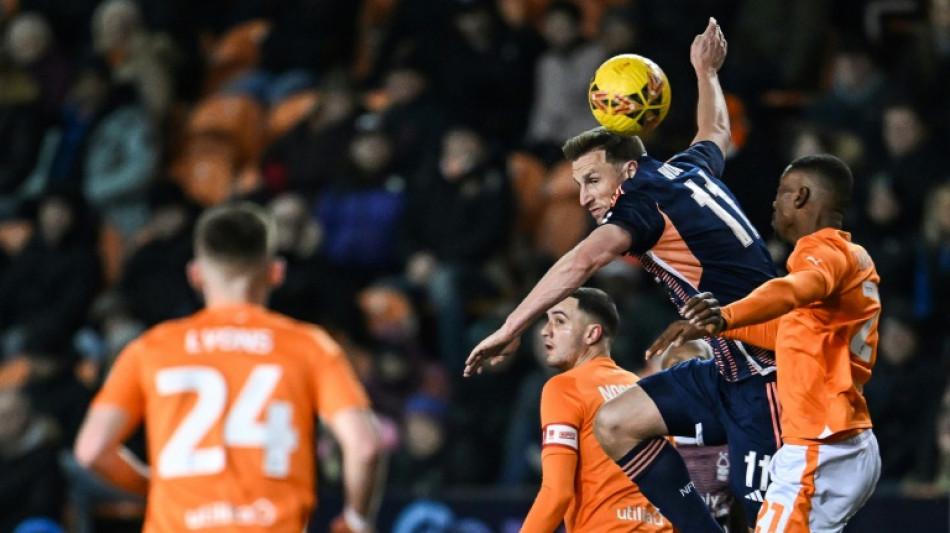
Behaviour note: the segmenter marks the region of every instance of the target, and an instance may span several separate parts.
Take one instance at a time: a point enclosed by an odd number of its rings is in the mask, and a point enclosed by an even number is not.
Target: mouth
[[[549,352],[553,350],[553,345],[550,343],[544,343],[544,346],[545,350]]]
[[[593,217],[594,219],[599,221],[600,220],[599,213],[601,212],[600,208],[596,208],[591,208],[590,207],[589,212]]]

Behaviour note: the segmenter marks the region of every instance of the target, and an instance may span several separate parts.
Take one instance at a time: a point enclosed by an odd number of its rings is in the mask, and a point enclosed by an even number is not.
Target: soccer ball
[[[645,57],[634,54],[621,54],[613,57],[604,62],[596,71],[591,82],[588,95],[591,111],[598,122],[612,132],[630,136],[648,133],[663,121],[669,109],[671,98],[671,90],[666,76],[657,64]]]

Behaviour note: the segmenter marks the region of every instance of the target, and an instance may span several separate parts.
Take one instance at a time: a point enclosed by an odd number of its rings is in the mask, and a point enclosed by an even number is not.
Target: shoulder
[[[701,141],[692,145],[685,150],[674,155],[666,164],[681,168],[696,168],[707,171],[716,177],[720,177],[724,169],[725,160],[724,155],[718,146],[713,141]]]
[[[577,398],[577,393],[578,389],[577,378],[571,370],[551,377],[545,384],[542,390],[542,403],[548,403],[552,402],[565,403]]]
[[[304,348],[307,352],[311,352],[323,357],[335,357],[342,354],[342,348],[324,328],[314,324],[300,321],[272,311],[265,311],[264,315],[268,326],[282,343],[298,345]]]

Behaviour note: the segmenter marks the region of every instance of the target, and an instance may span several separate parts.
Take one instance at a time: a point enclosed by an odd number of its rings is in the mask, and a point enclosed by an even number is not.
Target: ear
[[[794,200],[794,207],[797,209],[803,208],[802,207],[807,204],[810,198],[810,188],[804,185],[800,187]]]
[[[625,179],[629,179],[634,177],[638,169],[638,162],[633,160],[625,162],[622,168],[622,175]]]
[[[584,337],[585,344],[591,346],[597,343],[602,339],[603,335],[603,327],[599,324],[591,324],[587,326]]]
[[[276,258],[271,260],[270,264],[268,266],[268,283],[271,288],[275,288],[283,284],[286,274],[286,261],[281,258]]]
[[[191,287],[199,292],[202,290],[204,283],[204,274],[200,262],[196,259],[192,259],[187,263],[186,270],[186,276]]]

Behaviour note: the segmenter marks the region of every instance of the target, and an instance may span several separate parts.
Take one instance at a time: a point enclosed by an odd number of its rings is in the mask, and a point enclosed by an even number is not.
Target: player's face
[[[573,298],[568,298],[553,306],[547,313],[547,320],[541,331],[546,357],[546,363],[550,366],[563,370],[572,368],[580,355],[584,352],[585,347],[583,339],[587,324],[581,312],[577,308],[577,300]]]
[[[597,222],[601,222],[603,218],[613,205],[619,189],[625,178],[617,167],[607,162],[605,150],[595,150],[583,155],[573,162],[572,168],[573,178],[580,186],[579,202],[581,206],[588,210]]]
[[[773,206],[772,227],[778,237],[784,240],[788,241],[794,225],[794,217],[797,210],[795,203],[802,185],[803,177],[800,172],[795,171],[791,171],[782,176]]]

